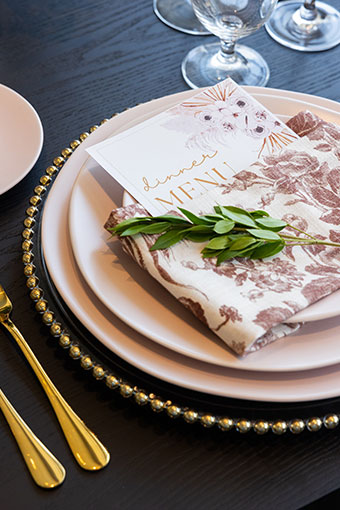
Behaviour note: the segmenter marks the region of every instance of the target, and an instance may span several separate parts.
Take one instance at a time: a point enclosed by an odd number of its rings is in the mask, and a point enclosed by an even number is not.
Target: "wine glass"
[[[174,29],[193,35],[209,35],[210,32],[206,30],[195,15],[190,0],[153,0],[153,9],[158,18],[164,23]]]
[[[267,63],[259,53],[247,46],[236,44],[237,40],[254,32],[258,29],[268,20],[276,4],[276,0],[192,0],[193,9],[201,22],[209,31],[220,38],[220,43],[212,43],[199,46],[190,51],[182,62],[182,75],[190,87],[195,88],[213,85],[229,77],[241,85],[247,85],[264,86],[268,81],[270,72]]]
[[[269,35],[282,45],[287,46],[293,49],[307,52],[312,51],[320,51],[332,48],[340,43],[340,13],[333,7],[326,3],[313,0],[305,0],[302,4],[301,0],[288,0],[279,3],[273,15],[266,25]]]

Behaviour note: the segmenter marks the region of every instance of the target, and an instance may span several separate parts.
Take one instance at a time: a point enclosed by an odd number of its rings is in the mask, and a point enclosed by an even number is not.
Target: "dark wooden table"
[[[5,421],[0,419],[1,460],[0,465],[0,505],[1,509],[42,508],[57,509],[120,508],[124,509],[179,508],[262,508],[290,509],[299,508],[340,488],[340,448],[339,433],[326,431],[310,434],[259,437],[254,434],[222,433],[216,429],[206,430],[199,426],[192,426],[143,409],[98,385],[73,363],[62,356],[34,313],[25,283],[21,259],[21,235],[24,212],[37,180],[53,157],[81,132],[113,113],[141,102],[187,89],[180,72],[180,62],[190,48],[210,39],[182,34],[163,25],[153,14],[151,0],[96,0],[42,1],[0,0],[0,81],[26,97],[38,111],[44,127],[45,139],[42,153],[35,167],[23,181],[0,197],[0,279],[15,305],[13,318],[30,342],[50,376],[66,398],[107,446],[111,453],[111,463],[103,472],[85,473],[74,463],[48,402],[30,370],[5,332],[0,330],[0,384],[17,409],[36,433],[64,464],[67,470],[67,477],[63,486],[53,492],[45,492],[34,485],[25,467]],[[340,100],[340,46],[327,52],[312,54],[295,52],[278,45],[262,29],[247,39],[247,43],[261,52],[271,68],[270,87],[294,90]],[[340,0],[328,2],[340,9]]]

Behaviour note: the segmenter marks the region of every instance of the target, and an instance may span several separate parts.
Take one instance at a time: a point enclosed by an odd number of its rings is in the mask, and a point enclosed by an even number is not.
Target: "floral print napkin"
[[[215,259],[202,259],[200,252],[203,244],[184,241],[164,251],[148,251],[155,240],[155,236],[140,235],[122,240],[125,249],[133,258],[240,356],[252,352],[298,329],[300,324],[289,324],[289,318],[302,309],[340,288],[340,248],[322,246],[297,246],[286,248],[278,255],[268,259],[254,261],[242,258],[233,259],[216,266]],[[239,206],[250,210],[263,208],[272,216],[283,220],[322,239],[327,238],[340,243],[340,127],[325,122],[309,112],[302,112],[289,121],[288,126],[302,137],[274,155],[264,157],[229,180],[227,185],[221,186],[190,202],[190,210],[197,214],[211,213],[214,204]],[[137,204],[114,210],[104,227],[108,228],[131,216],[148,214]]]

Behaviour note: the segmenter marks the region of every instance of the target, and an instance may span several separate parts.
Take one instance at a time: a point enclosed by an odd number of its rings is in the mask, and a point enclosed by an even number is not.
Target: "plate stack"
[[[183,387],[213,395],[258,401],[285,402],[298,402],[316,400],[340,396],[340,291],[335,293],[307,308],[292,318],[290,322],[304,322],[298,333],[278,341],[243,359],[238,358],[207,328],[196,319],[121,250],[120,244],[109,238],[103,226],[111,210],[122,205],[128,198],[124,191],[86,152],[86,148],[139,123],[195,95],[198,91],[189,91],[150,102],[131,109],[111,119],[91,134],[72,155],[59,174],[50,192],[43,212],[42,225],[42,248],[49,273],[58,291],[71,310],[86,328],[110,350],[136,367],[163,380]],[[332,101],[304,94],[272,89],[246,87],[247,91],[282,120],[286,121],[301,110],[308,110],[328,121],[340,124],[340,105]]]

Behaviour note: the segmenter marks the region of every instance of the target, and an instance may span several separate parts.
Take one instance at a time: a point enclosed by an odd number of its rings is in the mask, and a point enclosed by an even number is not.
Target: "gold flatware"
[[[16,441],[32,477],[37,485],[43,488],[48,489],[54,488],[60,485],[64,481],[66,473],[64,467],[35,435],[14,408],[6,397],[0,388],[0,408],[3,413]]]
[[[26,341],[9,317],[12,310],[12,304],[0,283],[0,322],[9,332],[15,340],[35,373],[45,392],[52,406],[57,417],[66,439],[75,458],[80,466],[84,469],[92,471],[101,469],[107,465],[110,459],[109,453],[104,446],[72,409],[59,392],[50,379],[44,370]]]

